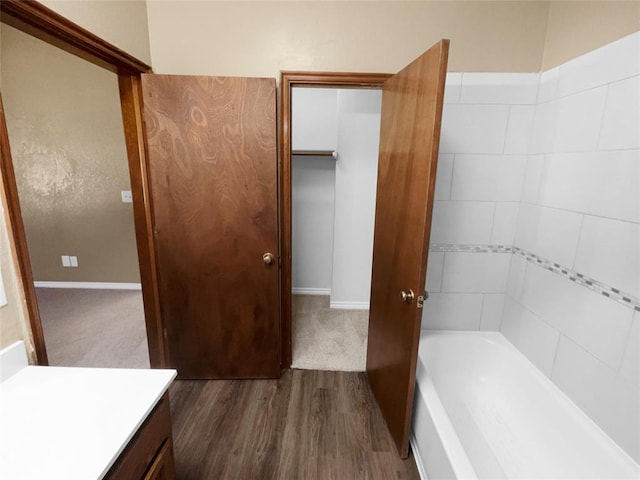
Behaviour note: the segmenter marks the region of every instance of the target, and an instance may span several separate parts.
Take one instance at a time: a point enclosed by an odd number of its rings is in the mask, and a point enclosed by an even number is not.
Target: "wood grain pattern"
[[[277,261],[268,266],[262,261],[263,252],[278,254],[275,110],[275,81],[271,79],[143,75],[142,80],[156,243],[162,315],[166,330],[170,365],[178,369],[179,378],[271,378],[280,376],[280,359]]]
[[[167,364],[166,352],[167,348],[160,308],[159,287],[153,229],[153,204],[151,196],[148,159],[142,112],[143,104],[140,75],[123,74],[118,77],[123,122],[129,167],[130,181],[133,199],[134,221],[145,317],[150,364],[151,368],[164,368]]]
[[[2,98],[0,93],[0,163],[3,188],[7,210],[9,235],[13,242],[14,253],[16,258],[17,268],[31,329],[37,363],[44,366],[48,365],[48,359],[33,277],[26,236],[21,210],[15,174],[13,166],[7,127]]]
[[[442,40],[384,84],[383,89],[376,211],[375,221],[372,278],[367,358],[367,373],[372,389],[401,456],[405,457],[408,453],[417,357],[422,310],[417,308],[417,302],[407,303],[400,300],[400,292],[412,289],[416,296],[422,294],[425,283],[444,92],[449,41]]]
[[[127,73],[131,74],[142,73],[150,71],[151,67],[102,39],[38,2],[34,0],[1,0],[0,5],[0,17],[2,22],[91,62],[115,73]]]
[[[143,480],[173,480],[176,478],[175,473],[175,468],[171,444],[166,441],[162,448],[146,474]]]
[[[177,478],[184,480],[221,479],[295,479],[316,480],[339,479],[419,479],[414,459],[402,460],[398,458],[393,441],[388,432],[363,373],[287,370],[279,380],[229,381],[176,381],[171,388],[171,397]]]
[[[150,478],[165,478],[169,480],[175,479],[175,468],[173,454],[170,407],[166,393],[148,416],[105,476],[105,480],[134,480]]]
[[[291,265],[292,253],[292,182],[291,171],[292,141],[291,137],[292,105],[292,87],[298,86],[353,87],[380,88],[391,75],[382,73],[317,72],[283,71],[281,75],[281,84],[280,161],[278,174],[279,178],[280,232],[281,269],[280,285],[281,297],[281,350],[282,368],[290,368],[292,359],[292,269]]]

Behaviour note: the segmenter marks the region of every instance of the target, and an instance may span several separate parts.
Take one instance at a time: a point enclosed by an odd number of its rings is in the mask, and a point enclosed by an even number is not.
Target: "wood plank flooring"
[[[287,370],[279,380],[176,381],[170,391],[177,476],[179,480],[237,479],[241,480],[286,479],[322,480],[363,479],[379,480],[394,479],[419,479],[413,456],[403,462],[399,457],[370,390],[364,373],[297,370]]]

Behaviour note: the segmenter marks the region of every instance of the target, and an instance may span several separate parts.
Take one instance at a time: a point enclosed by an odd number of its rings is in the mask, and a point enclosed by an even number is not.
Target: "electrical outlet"
[[[62,257],[61,255],[62,265],[64,267],[71,267],[70,258],[68,255],[63,255]]]
[[[124,203],[132,203],[132,192],[129,190],[124,190],[126,191],[121,191],[121,196],[123,204]]]
[[[70,261],[70,266],[73,267],[78,267],[78,260],[77,256],[71,256],[69,257]]]

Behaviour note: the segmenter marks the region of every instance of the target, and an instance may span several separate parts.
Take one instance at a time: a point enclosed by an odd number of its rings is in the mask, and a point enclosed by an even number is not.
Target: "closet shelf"
[[[337,158],[337,152],[329,150],[293,150],[292,153],[293,156],[309,156],[324,157],[328,157]]]

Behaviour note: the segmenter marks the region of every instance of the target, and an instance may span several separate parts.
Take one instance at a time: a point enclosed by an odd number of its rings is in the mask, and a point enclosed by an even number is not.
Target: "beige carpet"
[[[364,371],[366,364],[366,354],[369,311],[365,310],[341,310],[329,308],[329,296],[324,296],[293,295],[293,355],[292,368],[316,370],[351,371]]]
[[[149,368],[149,361],[141,291],[39,288],[36,289],[50,365],[59,366],[138,368]]]

